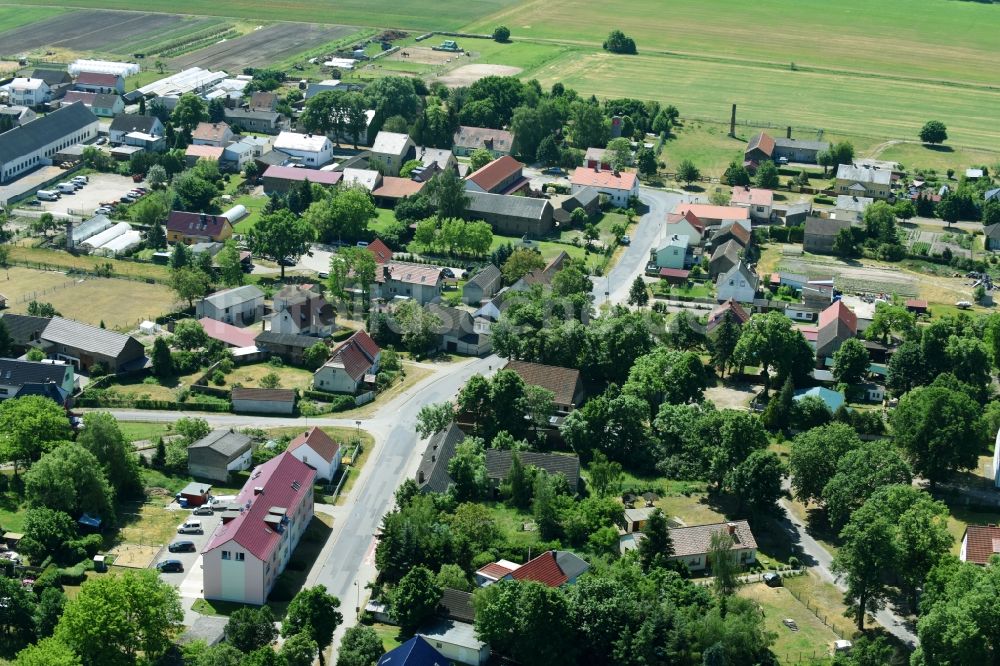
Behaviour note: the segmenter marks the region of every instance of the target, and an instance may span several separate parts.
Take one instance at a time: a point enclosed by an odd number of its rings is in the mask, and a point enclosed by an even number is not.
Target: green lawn
[[[245,234],[254,228],[268,202],[267,196],[261,196],[243,195],[245,196],[235,197],[232,205],[239,204],[245,206],[248,212],[248,216],[239,221],[234,227],[234,231],[239,234]]]
[[[772,648],[780,663],[789,664],[802,663],[806,660],[819,659],[830,655],[833,642],[840,638],[784,587],[770,588],[760,582],[739,588],[739,596],[754,600],[763,609],[765,629],[774,633],[777,638]],[[783,624],[785,618],[795,620],[798,630],[794,631]]]
[[[995,172],[994,165],[1000,163],[1000,153],[996,149],[996,142],[992,146],[995,150],[980,150],[946,145],[934,147],[925,144],[915,143],[895,143],[880,151],[879,159],[895,161],[900,163],[908,170],[920,169],[925,170],[934,169],[943,174],[949,167],[957,170],[968,165],[985,165],[991,167],[991,173]]]
[[[51,18],[67,11],[57,6],[42,7],[0,6],[0,33],[25,25]],[[0,55],[18,55],[3,53],[3,45],[0,43]]]
[[[171,424],[154,422],[139,422],[119,421],[119,427],[126,439],[131,442],[141,440],[145,440],[154,441],[158,438],[168,434],[171,428]]]
[[[279,377],[279,388],[312,389],[313,373],[307,370],[289,366],[276,367],[268,363],[259,363],[257,364],[237,366],[233,371],[226,376],[226,383],[222,388],[228,388],[237,383],[245,387],[260,387],[260,382],[263,377],[273,373]]]

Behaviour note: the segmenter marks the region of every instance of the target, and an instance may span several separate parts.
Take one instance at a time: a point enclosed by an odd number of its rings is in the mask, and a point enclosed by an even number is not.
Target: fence
[[[828,616],[818,610],[815,606],[810,603],[809,599],[801,595],[791,588],[786,588],[796,599],[806,607],[809,611],[835,634],[841,639],[853,639],[855,634],[852,632],[850,636],[847,636],[834,625],[830,621]]]
[[[10,257],[7,264],[38,270],[64,273],[68,275],[85,275],[98,278],[119,279],[152,284],[168,284],[168,280],[146,276],[132,275],[116,272],[113,267],[109,271],[76,267],[61,266],[42,262],[32,261]],[[140,265],[147,262],[130,262]],[[128,261],[120,258],[116,261]]]

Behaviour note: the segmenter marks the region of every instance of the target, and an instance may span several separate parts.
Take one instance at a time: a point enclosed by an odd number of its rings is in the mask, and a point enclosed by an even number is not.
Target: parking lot
[[[41,206],[32,207],[36,210],[46,211],[60,217],[67,216],[73,216],[83,218],[90,218],[102,202],[117,201],[130,190],[140,184],[134,183],[131,178],[114,174],[94,173],[88,176],[89,182],[81,189],[72,194],[63,194],[58,201],[50,202],[42,202]],[[68,174],[64,182],[68,182],[74,175]],[[56,184],[46,189],[56,190]]]
[[[160,573],[162,580],[179,589],[181,596],[196,597],[202,596],[202,581],[201,552],[209,541],[216,528],[221,523],[221,514],[194,516],[193,510],[183,509],[176,510],[178,521],[178,527],[188,519],[196,519],[201,521],[203,529],[202,534],[176,534],[171,543],[179,541],[192,541],[195,546],[195,552],[172,553],[165,546],[156,560],[156,564],[166,560],[179,560],[183,565],[184,571],[180,573]]]

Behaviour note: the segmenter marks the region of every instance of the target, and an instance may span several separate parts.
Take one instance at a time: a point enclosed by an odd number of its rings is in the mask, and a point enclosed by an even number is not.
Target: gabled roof
[[[376,273],[376,281],[380,283],[390,280],[402,282],[406,284],[427,285],[435,285],[441,281],[441,267],[390,261],[382,266],[382,271]]]
[[[589,564],[574,554],[567,551],[549,551],[529,561],[520,567],[511,574],[515,580],[539,582],[550,587],[559,587],[574,579],[589,569]]]
[[[220,161],[225,150],[223,147],[197,144],[189,144],[185,151],[185,155],[189,157],[211,159]]]
[[[472,334],[474,329],[472,314],[466,310],[430,302],[425,307],[428,312],[436,316],[442,323],[434,328],[438,333],[444,335],[452,335],[460,338],[465,335]]]
[[[133,132],[139,132],[151,134],[158,124],[162,125],[156,116],[130,115],[118,115],[112,121],[110,127],[110,131],[120,131],[128,133]]]
[[[44,317],[37,317],[28,315],[9,313],[0,314],[0,320],[5,324],[12,339],[16,344],[22,345],[34,339],[38,339],[52,318]]]
[[[488,478],[501,481],[506,479],[510,471],[515,453],[523,466],[532,466],[542,470],[549,474],[557,474],[565,478],[571,491],[576,491],[579,485],[580,469],[579,457],[573,455],[544,453],[540,452],[524,451],[513,452],[508,450],[488,449],[486,453],[486,469]]]
[[[382,655],[377,662],[377,666],[449,666],[452,662],[438,652],[422,636],[415,636],[396,648]]]
[[[726,257],[733,263],[737,263],[743,248],[736,240],[731,239],[718,246],[714,249],[710,259],[710,263],[715,262],[721,258]]]
[[[266,179],[270,178],[289,181],[301,182],[307,180],[311,183],[315,183],[323,185],[335,185],[343,178],[342,172],[323,171],[314,169],[270,165],[261,176]]]
[[[760,132],[749,141],[745,150],[745,154],[758,149],[770,158],[773,152],[775,144],[774,139],[769,135],[763,132]]]
[[[64,70],[49,69],[41,68],[35,68],[30,75],[30,78],[39,79],[43,80],[49,86],[64,84],[72,82],[72,78],[68,72]]]
[[[252,440],[246,434],[223,428],[213,431],[190,445],[189,449],[200,449],[207,450],[229,461],[236,459],[252,447]]]
[[[192,139],[217,142],[224,140],[226,132],[231,132],[230,126],[224,122],[210,123],[212,122],[200,122],[196,128],[192,132]]]
[[[420,192],[426,183],[413,180],[409,178],[404,178],[388,176],[383,176],[381,185],[371,192],[375,196],[393,199],[400,199],[407,196],[411,196]]]
[[[400,156],[406,153],[407,149],[412,145],[410,138],[407,134],[383,131],[379,131],[371,148],[372,153]]]
[[[328,463],[333,462],[339,455],[341,447],[339,443],[332,439],[326,432],[313,425],[310,429],[291,440],[287,447],[287,451],[292,452],[303,446],[308,446]]]
[[[469,280],[467,284],[474,284],[484,288],[495,282],[498,279],[502,277],[501,271],[493,263],[488,264],[473,277]]]
[[[0,361],[0,384],[11,386],[21,386],[27,384],[45,384],[51,382],[61,385],[66,378],[67,371],[73,367],[62,363],[49,363],[30,361],[23,361],[4,357]]]
[[[571,185],[593,187],[599,189],[615,189],[625,191],[630,191],[636,186],[637,176],[635,172],[629,171],[597,171],[583,167],[577,167],[571,177]]]
[[[374,256],[376,264],[379,265],[386,263],[392,259],[392,250],[380,239],[377,238],[365,248]]]
[[[991,524],[989,525],[968,525],[963,536],[963,542],[965,554],[964,561],[982,565],[986,565],[994,555],[1000,555],[1000,527]]]
[[[558,404],[572,404],[580,381],[580,374],[579,370],[518,360],[510,360],[504,369],[515,371],[528,385],[540,386],[554,393],[554,401]]]
[[[459,126],[453,137],[453,144],[458,147],[472,149],[487,147],[497,152],[508,153],[512,150],[513,135],[505,130],[464,126]]]
[[[256,285],[244,285],[214,292],[203,299],[217,308],[223,309],[258,299],[263,299],[265,295]]]
[[[242,348],[255,346],[255,337],[254,333],[245,328],[241,328],[227,323],[212,319],[208,317],[203,317],[197,321],[202,327],[210,338],[217,340],[234,347]]]
[[[31,122],[0,134],[0,163],[10,161],[38,150],[66,136],[73,134],[98,121],[97,117],[83,103],[74,103],[42,116]]]
[[[748,245],[752,237],[750,232],[739,222],[731,221],[720,226],[713,237],[713,243],[717,243],[719,239],[730,237],[735,240],[744,247]]]
[[[1000,240],[1000,224],[992,224],[984,227],[984,235],[988,238],[992,240]]]
[[[551,201],[545,199],[523,196],[487,193],[474,191],[466,191],[465,195],[469,201],[465,210],[473,216],[486,213],[533,220],[543,220],[546,216],[546,211],[552,211]]]
[[[259,560],[269,561],[273,552],[281,544],[281,534],[264,522],[271,509],[279,507],[287,509],[298,506],[303,496],[312,493],[315,471],[285,451],[271,460],[256,467],[234,501],[245,509],[229,523],[220,525],[213,534],[208,544],[202,552],[206,553],[234,540]],[[264,491],[257,494],[254,488],[260,488]]]
[[[706,332],[710,333],[723,322],[727,314],[731,315],[737,324],[741,325],[747,322],[750,316],[736,300],[730,299],[717,306],[709,316],[706,326]]]
[[[76,82],[79,84],[106,87],[116,87],[121,77],[115,74],[93,72],[81,71],[78,75]]]
[[[692,210],[688,209],[681,215],[680,219],[687,222],[696,230],[700,233],[704,233],[706,225],[704,223]]]
[[[839,164],[835,178],[839,180],[847,180],[862,183],[889,185],[891,181],[892,175],[891,170],[874,167],[843,164]]]
[[[217,215],[179,211],[173,211],[168,215],[166,229],[186,236],[205,236],[213,238],[219,238],[226,226],[232,226],[231,221],[222,215]]]
[[[757,548],[756,540],[746,520],[735,521],[686,527],[674,528],[669,530],[674,546],[674,557],[684,557],[709,553],[712,535],[720,531],[730,531],[734,540],[733,549]]]
[[[686,204],[682,203],[677,205],[673,210],[673,214],[685,216],[689,211],[702,221],[709,220],[744,220],[749,219],[749,209],[737,206],[721,206],[709,204],[698,204],[694,203]]]
[[[841,229],[849,228],[852,226],[851,221],[847,219],[821,218],[809,216],[806,219],[804,227],[804,235],[809,236],[820,236],[835,237]]]
[[[736,264],[726,271],[718,275],[717,280],[717,287],[721,287],[729,278],[735,274],[739,274],[745,279],[748,284],[756,290],[760,279],[755,270],[751,269],[741,258]]]
[[[804,150],[822,151],[830,148],[829,142],[800,139],[781,137],[775,137],[774,142],[776,147]]]
[[[996,200],[1000,201],[1000,188],[995,188],[987,190],[984,194],[984,200],[987,201],[992,200]]]
[[[256,388],[234,387],[231,392],[231,400],[247,400],[277,402],[294,402],[296,397],[296,391],[293,389],[272,389]]]
[[[773,190],[756,188],[737,186],[733,188],[731,199],[731,203],[736,204],[767,206],[772,205],[774,195]]]
[[[278,333],[271,331],[262,331],[256,336],[255,341],[259,346],[271,344],[295,348],[306,349],[321,341],[319,338],[308,336],[293,334]]]
[[[489,563],[479,568],[475,573],[494,581],[498,581],[517,570],[521,565],[505,560],[499,560],[501,561]]]
[[[475,611],[473,606],[471,593],[451,588],[443,588],[437,611],[439,615],[447,619],[468,623],[473,623],[475,618]]]
[[[252,93],[249,105],[250,110],[257,111],[266,111],[270,112],[274,111],[278,98],[276,94],[271,92],[257,91]]]
[[[331,357],[324,366],[335,367],[341,367],[350,376],[352,380],[357,381],[370,372],[380,351],[378,346],[365,331],[358,331],[334,349]]]
[[[455,423],[451,423],[445,430],[432,435],[422,456],[416,477],[419,486],[422,491],[441,493],[447,492],[453,481],[448,471],[448,463],[455,454],[456,448],[467,436]]]
[[[602,162],[607,152],[605,148],[593,147],[589,147],[585,153],[584,159],[586,162],[595,161]]]
[[[486,192],[490,192],[504,181],[521,173],[524,165],[509,155],[505,155],[490,162],[467,176],[466,180],[473,182]]]
[[[839,321],[850,331],[852,335],[857,332],[857,316],[842,300],[838,300],[820,313],[819,318],[818,325],[820,329]]]
[[[42,333],[42,338],[55,344],[61,344],[73,348],[114,358],[118,357],[130,343],[140,345],[137,341],[128,335],[56,316],[51,320]]]

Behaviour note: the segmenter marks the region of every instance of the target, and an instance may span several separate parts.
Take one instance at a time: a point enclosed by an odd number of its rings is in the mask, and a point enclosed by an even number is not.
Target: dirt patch
[[[133,544],[122,544],[110,550],[107,554],[113,557],[113,565],[129,568],[142,569],[149,568],[161,548],[160,546],[145,546]]]
[[[738,409],[743,410],[747,409],[753,397],[763,390],[763,384],[740,383],[728,385],[720,385],[708,388],[704,393],[707,401],[711,402],[721,409]]]
[[[109,50],[117,44],[134,39],[142,35],[154,35],[183,22],[183,17],[175,15],[116,11],[102,11],[88,10],[68,13],[9,31],[0,34],[0,44],[4,54],[18,54],[45,47],[57,47],[71,51]]]
[[[523,70],[517,67],[501,65],[483,64],[471,64],[459,67],[435,79],[452,88],[468,86],[477,81],[488,76],[515,76]]]
[[[279,60],[340,39],[355,31],[351,27],[295,23],[284,23],[263,27],[241,37],[217,43],[171,60],[169,67],[177,70],[198,66],[214,70],[239,71],[246,67],[265,66]]]
[[[397,60],[422,64],[437,65],[445,64],[457,59],[466,56],[462,53],[458,53],[443,51],[436,51],[429,47],[415,46],[407,46],[387,57],[388,60]]]

